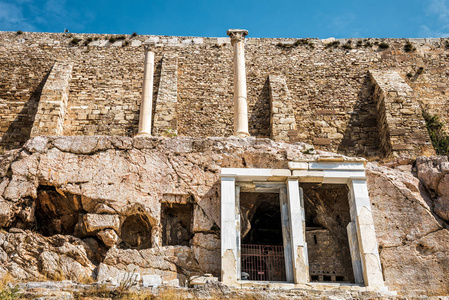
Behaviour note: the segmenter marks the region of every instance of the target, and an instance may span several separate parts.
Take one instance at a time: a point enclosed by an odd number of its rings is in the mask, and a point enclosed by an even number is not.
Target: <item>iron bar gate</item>
[[[284,246],[268,245],[263,245],[241,244],[241,271],[249,274],[249,280],[262,281],[286,281],[285,267],[284,250]]]

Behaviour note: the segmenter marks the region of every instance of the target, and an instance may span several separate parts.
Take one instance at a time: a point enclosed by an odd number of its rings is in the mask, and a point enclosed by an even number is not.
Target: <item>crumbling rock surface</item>
[[[6,153],[0,160],[0,227],[11,228],[33,229],[51,238],[55,234],[65,234],[78,237],[88,247],[93,249],[89,272],[84,272],[86,276],[91,276],[93,269],[99,280],[116,279],[122,272],[130,272],[133,265],[142,274],[160,274],[164,280],[178,279],[182,283],[191,275],[209,273],[220,276],[220,243],[219,236],[220,214],[220,187],[219,174],[222,167],[286,168],[289,160],[304,158],[305,143],[293,145],[274,142],[268,139],[210,138],[134,138],[107,136],[89,137],[37,137],[28,141],[23,149]],[[171,238],[181,245],[162,245],[163,213],[161,202],[189,199],[189,206],[184,208],[183,200],[175,204],[168,203],[172,225],[184,226],[187,232],[178,239]],[[55,266],[64,261],[54,255],[62,255],[58,252],[46,253],[41,256]],[[27,278],[41,278],[50,272],[37,268]],[[23,259],[19,268],[28,268],[27,261]],[[182,213],[191,210],[192,220]]]
[[[449,221],[449,163],[447,157],[440,156],[440,157],[418,157],[416,161],[417,176],[422,181],[433,201],[432,206],[433,211],[441,218],[446,221]]]
[[[447,224],[433,211],[432,200],[427,191],[438,185],[431,181],[426,179],[442,177],[441,170],[433,167],[429,169],[427,166],[439,165],[442,157],[419,157],[416,162],[417,177],[411,162],[394,163],[387,166],[379,166],[375,164],[369,164],[367,168],[368,185],[380,255],[385,281],[390,290],[394,290],[404,294],[449,295],[449,232]],[[422,160],[426,162],[426,168],[421,164]]]
[[[191,276],[209,273],[220,277],[220,169],[228,167],[239,168],[288,168],[288,162],[307,158],[311,159],[330,153],[304,154],[311,147],[302,143],[291,144],[279,143],[266,139],[244,138],[166,138],[94,136],[90,137],[37,137],[28,141],[22,149],[11,151],[0,156],[0,229],[0,277],[7,273],[18,279],[31,280],[70,278],[76,280],[91,276],[103,282],[118,280],[123,273],[158,274],[164,281],[177,280],[182,284]],[[449,232],[447,228],[447,161],[443,158],[417,158],[416,163],[402,158],[393,164],[382,166],[372,163],[367,166],[368,185],[385,281],[389,289],[404,294],[449,295]],[[183,245],[162,246],[162,214],[161,203],[175,202],[179,199],[191,199],[192,210],[191,239],[187,244],[185,235],[181,238]],[[130,225],[143,221],[145,230],[139,232],[140,242],[125,221],[131,217]],[[182,220],[185,216],[175,216],[180,209],[171,211],[174,220]],[[49,219],[61,221],[43,223]],[[52,230],[43,231],[43,225]],[[127,239],[126,235],[133,235],[133,239]]]
[[[0,231],[0,274],[10,273],[14,278],[25,280],[33,280],[37,279],[44,280],[58,280],[66,278],[74,280],[80,280],[91,276],[95,267],[93,263],[93,251],[88,244],[79,239],[69,235],[55,235],[51,237],[45,237],[35,232],[11,229],[9,233],[4,231]]]

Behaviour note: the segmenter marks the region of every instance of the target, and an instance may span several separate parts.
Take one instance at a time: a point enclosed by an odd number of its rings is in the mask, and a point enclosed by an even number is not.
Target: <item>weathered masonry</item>
[[[0,279],[5,273],[23,281],[67,279],[78,282],[88,277],[102,284],[118,285],[131,273],[139,286],[196,286],[212,281],[236,287],[283,288],[309,295],[330,293],[355,298],[401,295],[405,297],[447,295],[449,290],[449,165],[447,157],[430,157],[434,152],[424,116],[440,117],[447,128],[449,107],[447,102],[449,39],[356,39],[352,40],[284,39],[252,39],[244,29],[229,29],[225,38],[198,38],[150,36],[125,36],[112,44],[105,35],[76,35],[83,43],[75,45],[67,35],[35,33],[0,33],[0,102]],[[409,53],[403,49],[406,42],[414,43],[418,51]],[[377,45],[381,42],[390,44],[388,49]]]
[[[29,138],[40,134],[63,135],[117,135],[130,137],[143,132],[155,136],[191,136],[196,137],[246,135],[288,142],[305,142],[313,145],[315,149],[331,151],[347,155],[369,157],[409,154],[414,156],[431,154],[433,150],[421,116],[423,111],[440,117],[447,129],[449,106],[445,95],[449,84],[445,71],[447,67],[445,39],[384,39],[391,46],[384,51],[376,45],[381,39],[367,39],[337,40],[341,45],[334,48],[333,40],[308,39],[309,44],[293,39],[263,39],[247,38],[245,30],[229,30],[230,37],[205,38],[143,36],[132,37],[110,44],[106,35],[75,35],[84,42],[77,45],[70,44],[72,37],[61,34],[27,33],[20,35],[5,32],[0,34],[0,65],[5,75],[0,88],[0,147],[2,151],[19,147]],[[410,42],[417,48],[416,52],[406,53],[403,48],[406,42]],[[144,115],[148,117],[148,122],[138,125]],[[353,49],[346,49],[340,46],[349,42]],[[235,112],[240,118],[233,119]]]
[[[352,282],[381,290],[385,289],[367,187],[363,160],[355,159],[348,161],[336,161],[331,158],[322,157],[319,161],[298,161],[289,163],[289,169],[246,169],[224,168],[221,172],[221,232],[222,280],[225,284],[239,286],[250,282],[246,280],[258,280],[256,275],[246,272],[243,256],[248,245],[242,244],[242,239],[243,228],[249,226],[243,222],[242,214],[248,215],[241,202],[243,193],[274,193],[279,195],[280,216],[282,239],[280,245],[283,249],[284,265],[280,268],[286,275],[280,280],[271,280],[297,284],[304,284],[313,281],[341,281]],[[306,216],[303,190],[300,186],[309,183],[328,185],[347,185],[350,219],[346,226],[347,236],[352,264],[353,280],[335,272],[313,273],[309,265],[311,248],[307,244],[317,244],[317,235],[306,235]],[[252,253],[258,256],[257,266],[261,272],[273,272],[280,269],[274,266],[271,257],[274,253],[274,245],[265,245],[265,253]],[[280,279],[274,275],[262,274],[267,276],[262,279]],[[263,197],[258,197],[253,206],[259,205]],[[270,242],[265,231],[265,242]],[[270,223],[270,217],[261,222]]]

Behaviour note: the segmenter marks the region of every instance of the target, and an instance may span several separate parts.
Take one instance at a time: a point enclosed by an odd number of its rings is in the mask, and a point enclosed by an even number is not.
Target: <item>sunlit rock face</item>
[[[103,282],[117,282],[125,272],[137,272],[139,276],[158,275],[165,282],[178,282],[183,286],[190,276],[210,273],[215,276],[220,277],[220,168],[260,168],[287,169],[289,161],[317,158],[328,153],[307,154],[310,146],[300,143],[288,144],[267,139],[243,138],[136,138],[95,136],[91,137],[37,137],[27,142],[23,148],[5,153],[0,160],[0,274],[26,280],[67,278],[74,280],[90,277]],[[368,186],[385,282],[389,289],[404,295],[448,295],[449,237],[446,221],[446,160],[440,157],[411,160],[400,158],[387,165],[367,164]],[[305,196],[318,201],[308,203],[312,211],[309,215],[311,227],[319,226],[327,240],[339,243],[345,239],[345,233],[335,229],[338,224],[347,222],[347,204],[334,201],[336,197],[346,202],[346,187],[342,185],[326,191],[326,185],[303,185]],[[251,230],[251,221],[258,209],[251,196],[242,210],[243,236]]]

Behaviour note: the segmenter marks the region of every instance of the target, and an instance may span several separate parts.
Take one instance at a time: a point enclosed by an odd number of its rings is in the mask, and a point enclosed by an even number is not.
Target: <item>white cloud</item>
[[[30,30],[35,30],[35,27],[28,22],[24,17],[23,12],[21,7],[14,3],[0,2],[0,30],[8,31],[23,30],[32,31]]]
[[[83,30],[85,24],[90,22],[95,18],[95,14],[89,11],[82,13],[68,10],[66,0],[45,0],[42,4],[38,4],[37,1],[29,0],[0,0],[0,31],[15,31],[19,30],[28,31],[38,31],[42,30],[53,31],[62,31],[65,27],[73,31]]]
[[[447,1],[448,0],[430,0],[429,3],[428,9],[428,13],[432,14],[437,15],[440,20],[445,22],[449,20],[449,7]]]
[[[432,38],[449,37],[449,31],[433,30],[432,30],[428,27],[425,25],[421,25],[420,28],[419,36],[421,36],[427,38]],[[445,25],[442,29],[446,29],[448,28],[443,28],[448,26],[446,26]]]
[[[426,15],[431,19],[424,24],[420,26],[419,34],[423,37],[449,37],[449,0],[431,0],[427,2],[426,11]]]

